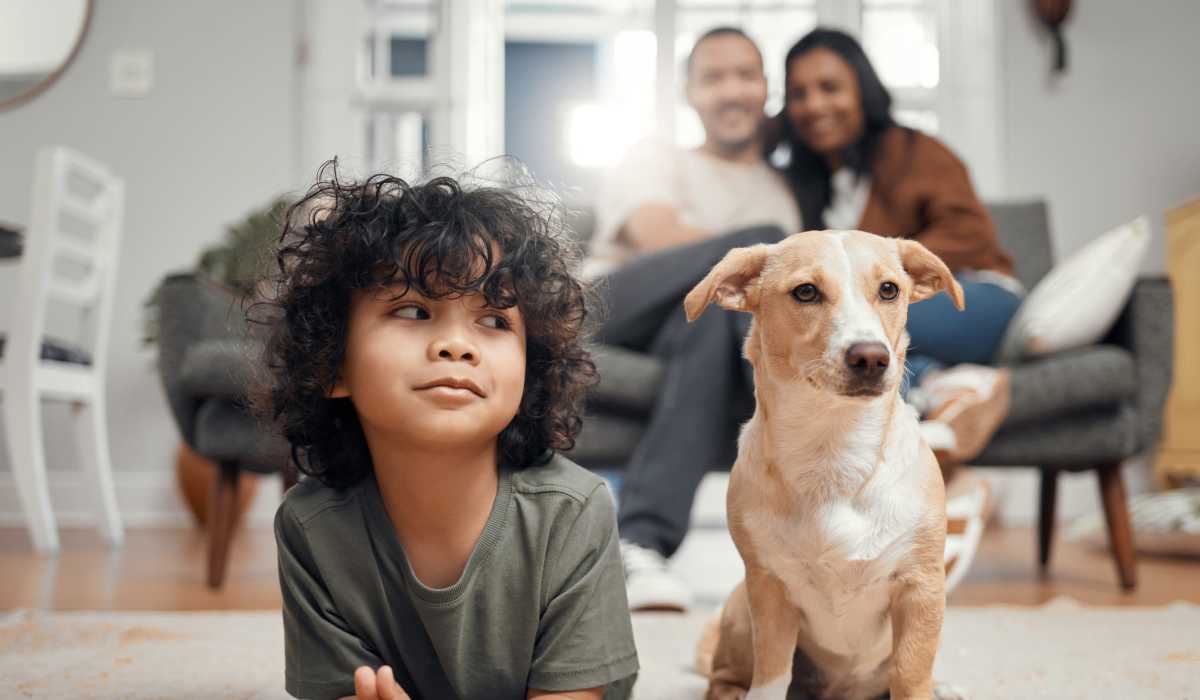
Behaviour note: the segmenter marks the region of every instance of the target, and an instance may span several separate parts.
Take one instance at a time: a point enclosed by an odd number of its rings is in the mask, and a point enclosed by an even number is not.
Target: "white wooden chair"
[[[58,551],[58,534],[48,490],[44,444],[45,435],[41,412],[43,399],[70,402],[71,418],[84,475],[97,501],[99,530],[115,547],[124,540],[114,489],[107,432],[105,377],[109,345],[108,341],[124,203],[124,184],[104,166],[66,148],[55,147],[39,151],[36,164],[31,217],[25,237],[25,249],[19,263],[18,299],[3,302],[13,304],[4,351],[0,361],[0,395],[9,459],[35,550],[43,552]],[[48,322],[57,330],[61,321],[78,313],[79,344],[91,358],[46,359],[43,350]]]

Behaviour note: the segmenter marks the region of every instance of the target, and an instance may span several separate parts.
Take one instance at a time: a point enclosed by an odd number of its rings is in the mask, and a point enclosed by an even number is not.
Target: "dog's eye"
[[[820,293],[817,287],[812,284],[806,283],[799,286],[792,290],[791,294],[800,303],[814,303],[820,300]]]
[[[880,285],[879,294],[881,299],[889,301],[896,299],[900,290],[897,285],[891,282],[885,282]]]

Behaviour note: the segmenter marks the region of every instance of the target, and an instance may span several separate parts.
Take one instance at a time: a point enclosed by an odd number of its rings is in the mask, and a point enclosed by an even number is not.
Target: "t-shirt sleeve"
[[[546,564],[549,574],[548,601],[539,623],[528,687],[549,691],[568,691],[607,685],[635,675],[638,665],[619,549],[619,541],[613,499],[605,484],[598,484],[588,497],[574,521],[559,539],[555,559]]]
[[[618,246],[618,234],[630,215],[640,206],[652,203],[679,206],[678,198],[673,189],[673,160],[671,151],[656,142],[644,141],[633,146],[619,165],[608,172],[601,187],[596,207],[596,226],[593,236],[593,252],[598,255],[607,255],[613,247]]]
[[[285,501],[276,514],[275,522],[284,629],[285,657],[285,689],[294,697],[319,699],[354,696],[353,672],[358,666],[365,665],[376,668],[383,664],[377,654],[350,629],[339,613],[333,599],[322,578],[303,528]]]

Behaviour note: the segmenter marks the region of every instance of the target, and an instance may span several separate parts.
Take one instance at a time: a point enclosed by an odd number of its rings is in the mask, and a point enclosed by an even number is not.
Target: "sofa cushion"
[[[1093,469],[1098,465],[1120,461],[1138,452],[1138,422],[1136,413],[1131,404],[1123,403],[1074,413],[1049,420],[1026,423],[1020,426],[1002,428],[982,454],[970,463],[979,466],[1035,466],[1054,469],[1075,470]]]
[[[289,457],[288,443],[278,434],[271,432],[240,404],[223,399],[210,399],[200,404],[195,416],[195,451],[206,458],[216,462],[234,461],[243,469],[260,473],[273,473],[281,471],[286,465]]]
[[[650,354],[637,352],[611,345],[599,345],[592,348],[593,357],[599,373],[599,382],[590,393],[588,399],[590,404],[599,410],[611,410],[635,416],[649,416],[662,381],[663,367],[661,361]]]
[[[564,454],[582,466],[592,469],[610,469],[623,470],[646,428],[646,420],[639,417],[610,412],[590,412],[584,418],[582,429],[576,440],[575,448]]]
[[[1012,402],[1004,426],[1008,427],[1057,418],[1080,410],[1134,401],[1138,390],[1134,357],[1128,350],[1112,345],[1096,345],[1033,359],[1012,367]]]
[[[1050,270],[1053,259],[1053,252],[1050,238],[1048,213],[1046,203],[1040,200],[1020,201],[988,202],[986,206],[995,225],[997,236],[1001,244],[1013,257],[1015,274],[1027,289],[1032,289]]]
[[[219,397],[234,400],[241,400],[246,397],[248,388],[254,380],[254,368],[262,352],[261,344],[249,344],[228,339],[213,339],[197,342],[185,352],[179,375],[179,387],[193,398]]]
[[[1014,361],[1022,357],[1041,355],[1089,345],[1101,341],[1125,307],[1136,280],[1150,237],[1149,222],[1144,216],[1115,228],[1090,242],[1057,265],[1025,298],[1009,325],[996,357],[1000,361]]]

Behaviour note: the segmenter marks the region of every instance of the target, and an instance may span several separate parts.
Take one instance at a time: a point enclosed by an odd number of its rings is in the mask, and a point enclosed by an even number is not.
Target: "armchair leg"
[[[1048,567],[1051,553],[1051,547],[1055,525],[1055,514],[1058,474],[1057,470],[1043,468],[1041,471],[1039,519],[1038,524],[1038,554],[1040,568],[1044,570]]]
[[[219,473],[214,483],[209,510],[209,529],[207,585],[214,590],[220,589],[224,580],[229,550],[238,513],[237,505],[238,477],[239,469],[235,463],[220,463]]]
[[[1110,544],[1121,586],[1125,590],[1132,590],[1137,586],[1136,563],[1131,524],[1127,507],[1126,493],[1120,470],[1120,463],[1103,465],[1097,471]]]

